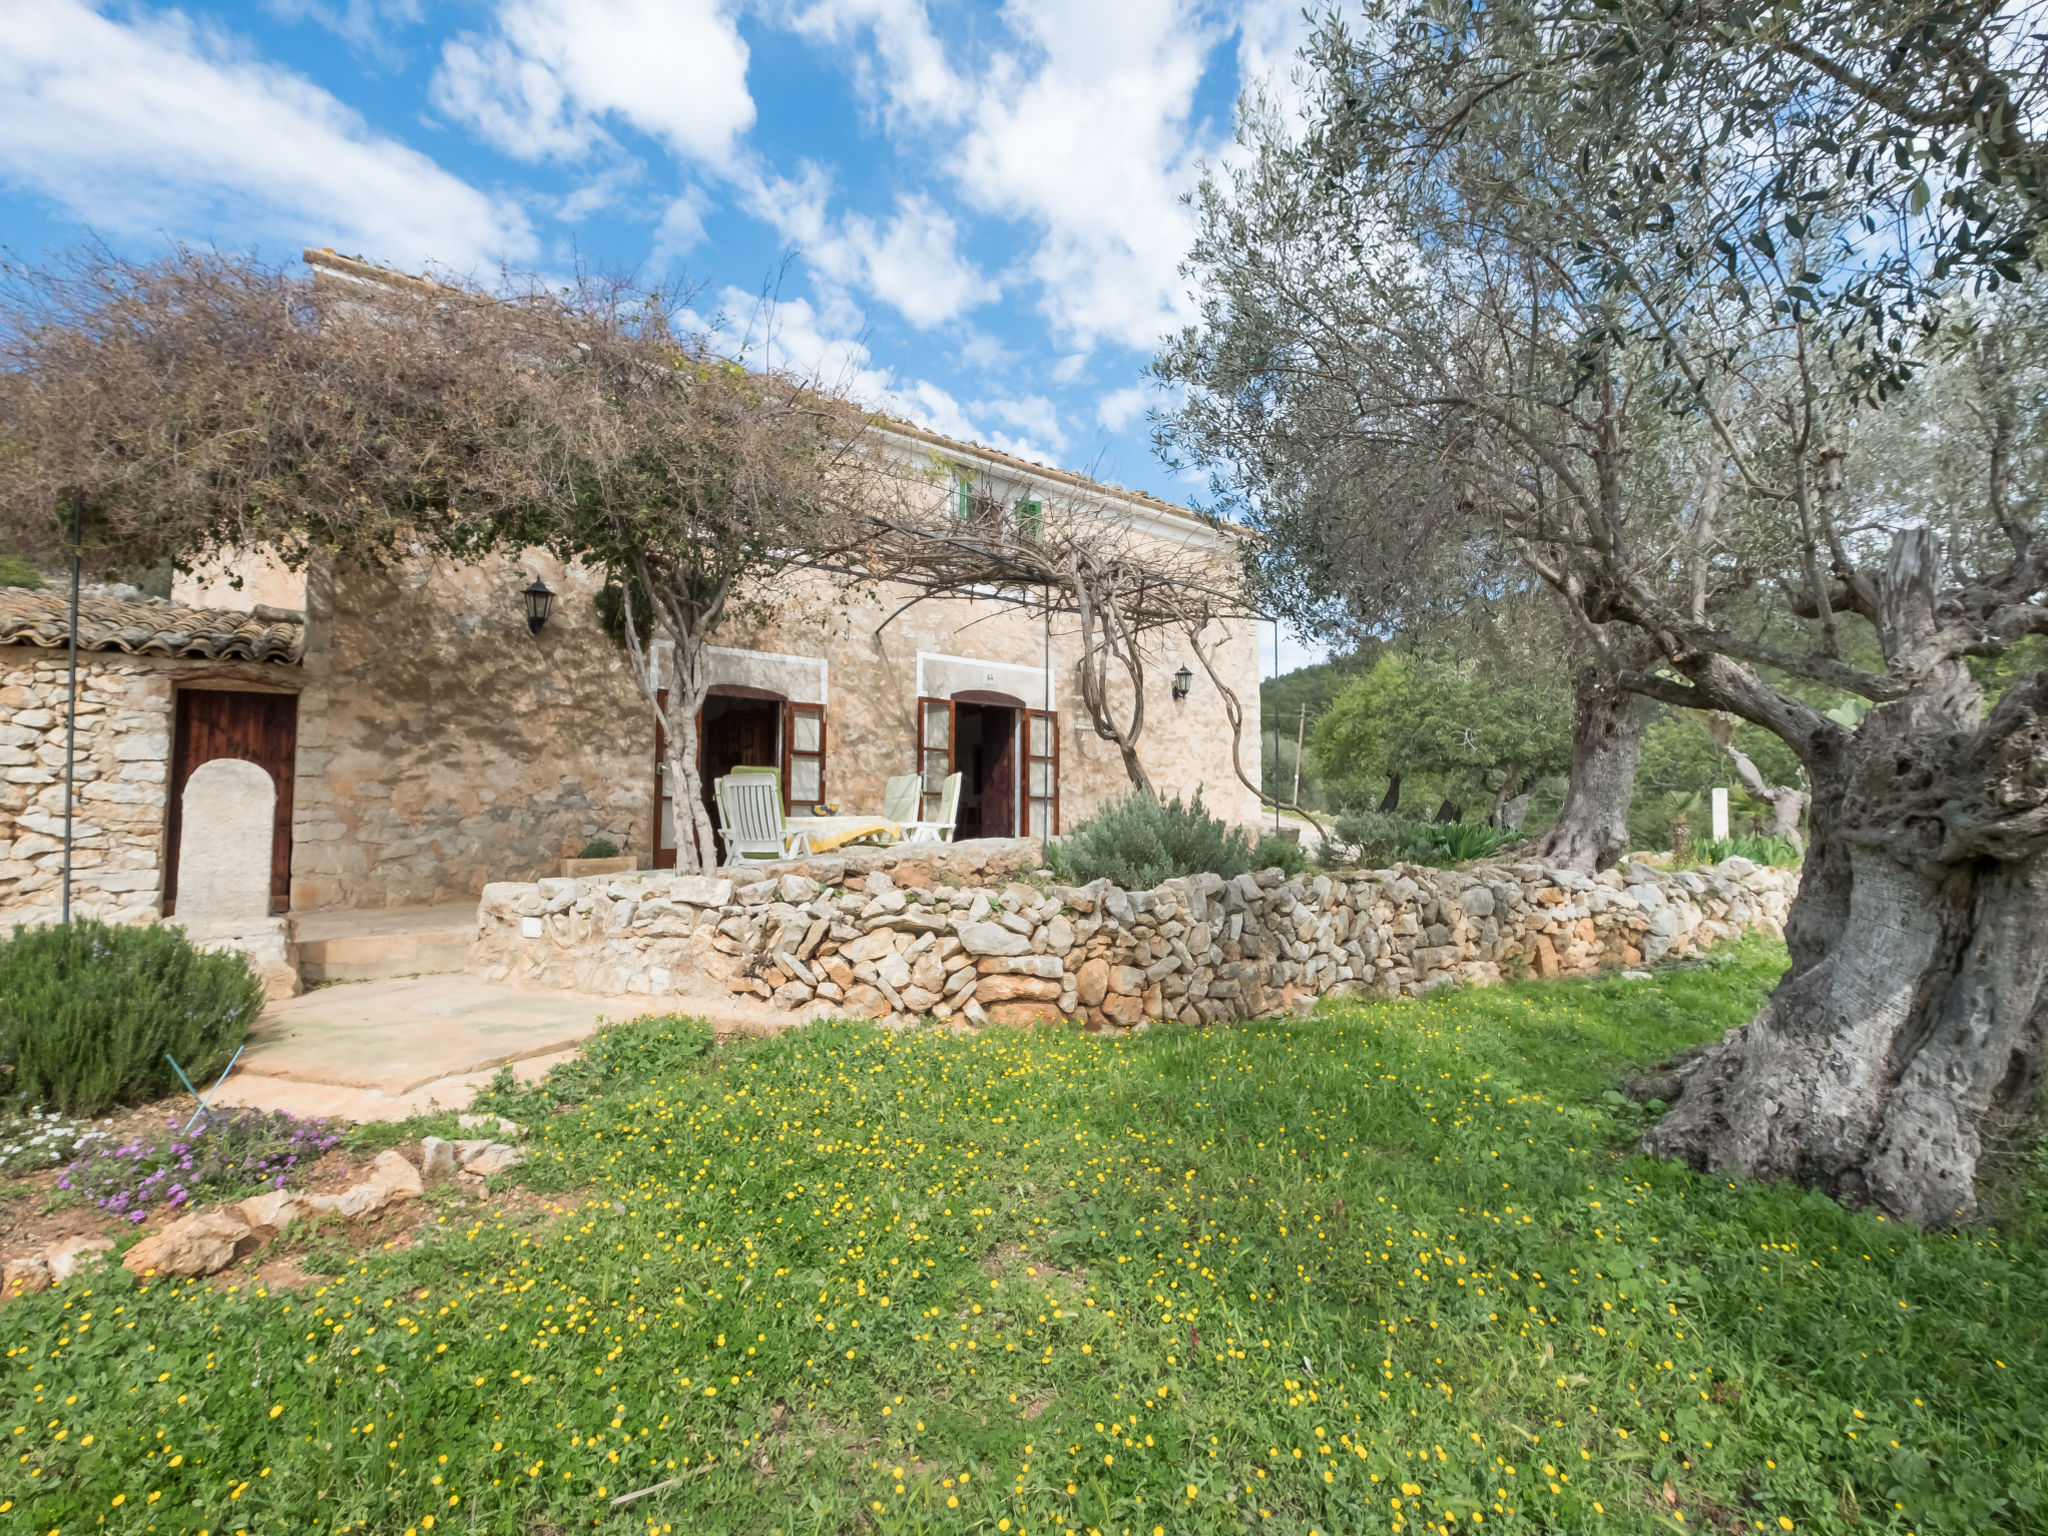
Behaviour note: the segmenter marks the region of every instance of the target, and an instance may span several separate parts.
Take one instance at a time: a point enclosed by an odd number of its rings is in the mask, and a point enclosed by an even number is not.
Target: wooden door
[[[981,706],[982,727],[981,835],[988,837],[1009,837],[1017,835],[1018,725],[1020,711],[996,706]]]
[[[175,912],[183,792],[193,770],[218,757],[248,760],[267,770],[277,788],[272,853],[272,913],[286,913],[290,904],[291,836],[298,697],[294,694],[283,694],[186,689],[177,694],[167,830],[163,912],[168,916]]]

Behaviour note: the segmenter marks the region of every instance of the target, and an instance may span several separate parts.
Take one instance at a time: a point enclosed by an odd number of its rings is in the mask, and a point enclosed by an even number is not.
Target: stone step
[[[468,904],[351,912],[319,912],[299,915],[294,921],[300,975],[307,984],[324,981],[372,981],[427,974],[458,973],[467,969],[476,928],[475,907]]]

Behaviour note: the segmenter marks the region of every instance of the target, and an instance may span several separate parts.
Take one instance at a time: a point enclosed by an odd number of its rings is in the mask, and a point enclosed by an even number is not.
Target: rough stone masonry
[[[1367,873],[1196,875],[1137,892],[1100,882],[1077,888],[1009,877],[1037,860],[1034,843],[983,842],[917,854],[789,861],[711,876],[659,874],[492,884],[483,891],[473,966],[492,981],[658,997],[687,991],[681,979],[702,976],[801,1016],[854,1015],[901,1023],[925,1015],[974,1023],[1076,1020],[1116,1029],[1168,1018],[1191,1024],[1283,1014],[1320,995],[1417,995],[1444,985],[1495,985],[1506,975],[1567,976],[1656,962],[1756,930],[1781,936],[1798,875],[1735,858],[1709,869],[1670,872],[1638,860],[1593,877],[1523,862],[1445,870],[1407,865]]]

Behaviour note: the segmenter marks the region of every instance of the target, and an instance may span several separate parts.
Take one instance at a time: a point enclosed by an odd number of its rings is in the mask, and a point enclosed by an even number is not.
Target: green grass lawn
[[[1327,1010],[1315,1020],[1100,1040],[1073,1032],[892,1033],[837,1024],[708,1052],[693,1025],[653,1020],[612,1032],[543,1099],[508,1092],[492,1102],[536,1127],[527,1182],[582,1202],[553,1227],[443,1218],[415,1248],[345,1262],[331,1284],[298,1292],[110,1280],[31,1298],[0,1312],[11,1457],[0,1490],[10,1531],[406,1532],[1126,1532],[1733,1531],[2048,1531],[2048,1253],[2024,1193],[2008,1230],[1924,1237],[1791,1189],[1742,1186],[1629,1154],[1644,1114],[1611,1094],[1620,1072],[1745,1019],[1784,962],[1782,949],[1755,942],[1649,980],[1531,984]],[[669,1488],[617,1509],[611,1499],[667,1481]]]

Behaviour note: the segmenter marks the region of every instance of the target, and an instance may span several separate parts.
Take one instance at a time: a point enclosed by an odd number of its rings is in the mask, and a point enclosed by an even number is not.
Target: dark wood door
[[[982,706],[980,761],[981,837],[1008,837],[1016,835],[1017,729],[1018,711],[1005,707]]]
[[[269,773],[277,789],[272,854],[271,912],[286,913],[290,903],[291,836],[298,699],[297,695],[189,689],[178,692],[167,826],[164,914],[175,912],[183,791],[192,771],[217,757],[252,761]]]

